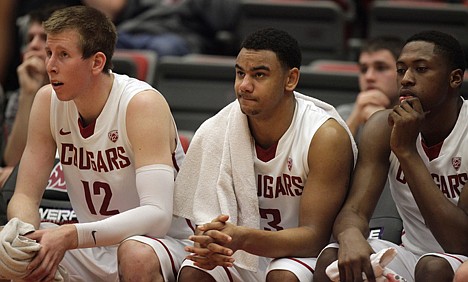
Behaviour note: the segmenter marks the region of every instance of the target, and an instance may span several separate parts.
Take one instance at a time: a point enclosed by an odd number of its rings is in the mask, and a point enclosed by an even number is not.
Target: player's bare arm
[[[359,145],[358,159],[351,185],[350,192],[345,204],[340,212],[334,225],[334,235],[337,239],[343,231],[356,228],[365,238],[368,234],[368,225],[367,223],[371,216],[385,184],[389,165],[388,159],[390,152],[389,144],[388,140],[390,131],[387,122],[388,111],[382,111],[374,115],[366,124],[362,133],[362,139]],[[357,216],[355,223],[350,223],[348,217],[353,218]]]
[[[341,281],[353,281],[354,277],[362,277],[363,270],[369,279],[373,278],[374,274],[370,265],[369,257],[373,252],[367,241],[369,230],[368,224],[382,191],[386,181],[389,164],[388,158],[390,153],[389,142],[390,129],[387,124],[388,111],[382,111],[372,116],[363,129],[362,136],[359,146],[358,161],[355,169],[350,192],[345,204],[337,217],[334,226],[334,235],[337,239],[340,245],[338,253]]]
[[[393,126],[391,142],[391,147],[398,159],[411,191],[425,220],[426,224],[445,251],[451,253],[468,254],[468,240],[465,235],[468,230],[468,210],[466,207],[468,198],[465,184],[461,192],[458,207],[450,202],[438,188],[431,175],[421,158],[416,149],[416,139],[419,133],[425,114],[418,98],[411,98],[402,102],[400,106],[395,107],[389,116],[389,120]],[[455,240],[452,238],[460,238]]]
[[[15,192],[8,207],[8,218],[17,217],[26,222],[32,223],[38,230],[40,221],[38,209],[51,170],[54,163],[54,159],[56,148],[55,142],[52,137],[49,122],[50,102],[51,88],[48,86],[41,88],[36,96],[31,112],[30,125],[28,132],[28,140],[20,163],[20,167]],[[29,274],[24,278],[28,281],[39,281],[43,279],[51,280],[66,250],[76,247],[76,231],[73,226],[63,226],[63,227],[46,230],[39,230],[27,235],[30,238],[38,241],[41,245],[41,249],[28,266]]]
[[[168,105],[162,95],[151,90],[147,90],[136,95],[131,101],[127,110],[127,130],[130,141],[134,149],[135,155],[136,168],[152,164],[164,164],[172,166],[172,153],[175,149],[176,132],[171,117],[171,113]]]
[[[298,241],[297,249],[303,243],[309,248],[304,255],[312,256],[316,256],[328,242],[331,235],[331,232],[334,221],[342,206],[346,197],[354,164],[354,160],[350,137],[343,127],[340,126],[338,122],[333,119],[330,119],[319,128],[310,145],[308,158],[309,166],[309,174],[301,201],[299,225],[303,228],[306,228],[312,232],[307,243]]]
[[[28,132],[29,137],[20,163],[20,168],[16,185],[15,192],[8,206],[8,218],[18,217],[23,221],[33,224],[36,228],[39,228],[40,219],[38,210],[39,204],[54,162],[56,146],[51,134],[49,120],[51,86],[45,86],[39,90],[31,110],[30,125]]]

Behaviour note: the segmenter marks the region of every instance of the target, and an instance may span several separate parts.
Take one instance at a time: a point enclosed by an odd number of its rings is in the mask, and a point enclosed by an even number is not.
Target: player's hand
[[[231,256],[234,252],[229,248],[224,246],[228,244],[232,241],[232,237],[226,234],[219,231],[224,229],[227,223],[228,216],[221,215],[210,223],[209,225],[205,225],[199,226],[197,228],[196,234],[189,237],[190,240],[194,242],[194,247],[188,246],[184,249],[189,252],[195,253],[201,256],[208,257],[213,255],[218,254],[222,256]]]
[[[234,225],[227,223],[229,216],[225,215],[220,215],[209,223],[197,227],[197,234],[189,237],[195,244],[191,246],[184,247],[186,251],[193,254],[186,257],[195,262],[195,265],[207,269],[211,269],[217,266],[223,266],[227,267],[232,266],[234,259],[230,256],[235,252],[227,246],[232,242],[232,237],[226,232],[234,228]]]
[[[346,237],[346,240],[340,240],[340,247],[338,250],[338,265],[340,277],[340,281],[345,282],[350,282],[363,281],[363,274],[365,274],[369,282],[375,282],[375,277],[370,260],[370,255],[374,253],[374,252],[365,238],[364,239],[360,233],[356,235],[350,234],[341,237]]]
[[[215,243],[215,241],[210,237],[206,235],[195,235],[188,238],[194,242],[194,246],[186,246],[185,250],[190,253],[186,258],[193,261],[195,265],[201,268],[205,269],[210,270],[217,266],[230,267],[233,265],[234,259],[230,256],[234,253],[228,248],[223,247]],[[201,244],[197,242],[202,242]]]
[[[228,267],[232,267],[234,262],[234,258],[229,255],[224,255],[220,253],[212,252],[205,248],[193,247],[186,248],[186,252],[187,251],[192,253],[185,258],[193,261],[195,265],[199,267],[207,270],[211,270],[217,266]]]
[[[238,230],[241,228],[229,222],[228,223],[229,215],[220,215],[215,219],[211,222],[198,226],[198,230],[204,233],[203,234],[208,236],[212,238],[216,244],[230,249],[234,252],[240,249],[241,242],[239,242],[238,237]]]
[[[59,265],[64,256],[65,252],[69,249],[76,248],[77,242],[74,240],[70,240],[70,234],[77,231],[73,225],[63,225],[63,226],[56,228],[38,230],[25,236],[36,241],[41,245],[41,248],[33,260],[27,265],[28,275],[23,279],[26,281],[53,281]]]
[[[420,132],[422,123],[426,114],[423,109],[419,99],[415,97],[411,97],[402,101],[399,105],[395,106],[388,116],[388,122],[392,129],[390,141],[390,146],[393,152],[398,156],[406,152],[416,150],[416,139]]]

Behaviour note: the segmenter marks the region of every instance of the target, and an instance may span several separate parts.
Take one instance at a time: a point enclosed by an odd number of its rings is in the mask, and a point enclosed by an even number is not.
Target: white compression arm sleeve
[[[129,237],[135,235],[148,235],[154,237],[161,237],[165,236],[171,226],[173,207],[174,179],[174,173],[173,168],[167,165],[157,164],[142,167],[136,170],[136,185],[140,200],[140,206],[96,222],[82,223],[75,224],[78,235],[78,248],[82,248],[112,245],[117,244]]]

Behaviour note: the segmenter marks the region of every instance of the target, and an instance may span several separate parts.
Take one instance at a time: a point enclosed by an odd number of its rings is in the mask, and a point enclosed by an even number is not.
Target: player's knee
[[[185,266],[180,271],[178,279],[179,282],[190,282],[194,281],[207,282],[215,282],[214,278],[212,276],[205,272],[199,269],[193,267]]]
[[[158,281],[159,278],[162,278],[162,272],[158,258],[151,246],[134,240],[128,240],[119,245],[118,251],[118,261],[119,275],[122,281],[129,281],[127,277],[133,277],[134,280],[136,275],[143,279],[145,277],[151,277],[150,280],[142,280],[145,281]],[[142,281],[141,279],[136,281]]]
[[[326,269],[330,264],[336,260],[337,260],[337,255],[338,249],[334,248],[328,248],[324,250],[323,250],[319,257],[317,261],[315,270],[314,275],[314,281],[330,281],[330,280],[326,274]]]
[[[426,256],[421,258],[417,264],[415,270],[415,281],[428,281],[426,282],[435,281],[441,282],[444,281],[453,281],[454,273],[452,268],[448,261],[440,257],[432,256]]]
[[[285,270],[273,270],[268,273],[266,279],[267,282],[294,282],[299,281],[296,275],[293,273],[289,271]]]

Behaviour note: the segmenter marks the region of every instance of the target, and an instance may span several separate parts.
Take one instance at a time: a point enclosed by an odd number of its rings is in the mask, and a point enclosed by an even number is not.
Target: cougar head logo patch
[[[111,141],[115,143],[118,139],[119,135],[118,137],[118,132],[117,130],[113,130],[108,133],[108,137]]]

